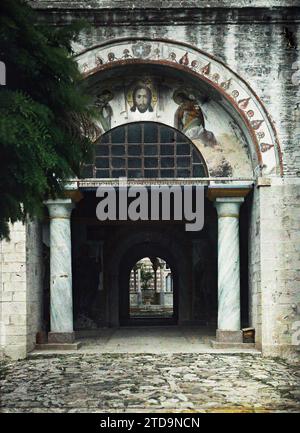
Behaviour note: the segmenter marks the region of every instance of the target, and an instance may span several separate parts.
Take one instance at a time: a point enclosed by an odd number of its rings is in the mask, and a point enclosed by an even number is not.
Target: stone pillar
[[[164,306],[165,304],[165,272],[164,265],[163,261],[160,265],[160,280],[161,284],[160,291],[160,305]]]
[[[137,277],[136,279],[137,273],[137,269],[135,266],[133,269],[134,285],[134,291],[136,294],[137,290]]]
[[[240,197],[224,197],[220,198],[216,198],[215,205],[218,215],[218,318],[217,341],[232,343],[238,343],[242,342],[242,336],[240,318],[240,268],[239,245],[239,210],[244,198]]]
[[[64,199],[50,200],[45,203],[49,209],[50,223],[50,331],[48,338],[48,343],[72,343],[75,339],[75,335],[73,329],[73,313],[72,290],[72,275],[71,252],[71,231],[70,222],[71,212],[74,206],[71,198]]]
[[[140,267],[138,267],[137,272],[137,302],[138,306],[142,304],[142,299],[141,282],[141,271]]]

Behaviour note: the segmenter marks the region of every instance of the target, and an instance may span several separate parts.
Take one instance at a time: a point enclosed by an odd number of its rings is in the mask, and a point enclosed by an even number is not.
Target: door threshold
[[[144,327],[161,326],[161,327],[168,326],[177,326],[178,324],[176,320],[172,319],[168,320],[168,319],[161,320],[163,319],[140,319],[136,318],[134,319],[128,319],[128,321],[123,321],[120,323],[120,327],[139,327],[146,326]]]

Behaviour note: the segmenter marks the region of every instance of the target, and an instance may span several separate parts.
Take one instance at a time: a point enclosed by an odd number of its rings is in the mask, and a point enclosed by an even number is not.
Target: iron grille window
[[[115,128],[104,134],[95,145],[94,163],[85,165],[81,176],[87,178],[116,178],[120,177],[137,178],[169,178],[208,177],[207,170],[205,163],[201,154],[192,142],[180,132],[170,127],[152,122],[140,122],[123,125]]]

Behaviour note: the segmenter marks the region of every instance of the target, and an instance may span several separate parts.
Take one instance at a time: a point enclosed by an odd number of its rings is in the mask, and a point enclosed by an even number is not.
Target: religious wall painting
[[[154,81],[148,78],[137,80],[135,80],[129,84],[126,94],[126,99],[129,105],[130,109],[132,113],[142,114],[147,112],[151,113],[153,112],[158,99],[157,90]]]
[[[202,141],[205,146],[215,147],[217,145],[217,141],[213,133],[205,128],[205,121],[203,112],[200,105],[199,97],[197,98],[195,89],[189,88],[183,88],[181,87],[174,92],[173,99],[179,106],[175,113],[174,122],[174,126],[182,132],[189,138],[193,140],[197,139]]]
[[[97,113],[99,117],[100,122],[104,132],[105,132],[111,129],[111,121],[113,114],[113,110],[110,104],[110,102],[114,97],[114,95],[111,90],[107,89],[102,89],[104,90],[99,91],[96,96],[95,105],[97,108]]]
[[[99,108],[101,129],[103,133],[113,128],[129,122],[150,121],[162,123],[176,128],[188,137],[202,154],[207,164],[210,176],[215,177],[251,176],[251,166],[246,139],[238,126],[218,102],[211,99],[208,95],[176,78],[161,77],[148,75],[141,75],[122,78],[120,77],[109,80],[100,86],[95,94],[95,106]]]

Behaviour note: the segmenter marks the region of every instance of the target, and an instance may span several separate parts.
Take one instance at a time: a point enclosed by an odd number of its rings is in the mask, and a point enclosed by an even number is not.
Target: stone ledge
[[[245,343],[239,342],[241,343],[235,342],[220,342],[212,340],[211,341],[211,346],[216,349],[255,349],[255,344],[253,343]]]
[[[141,0],[129,1],[131,0],[28,0],[28,3],[35,8],[45,8],[52,9],[56,8],[60,9],[64,8],[77,9],[114,9],[119,8],[134,9],[138,8],[145,9],[153,8],[162,9],[180,9],[184,8],[191,9],[196,8],[203,9],[226,8],[224,9],[239,8],[257,8],[266,7],[266,2],[263,0],[252,0],[251,5],[249,0],[162,0],[148,0],[148,2]],[[273,0],[268,2],[268,9],[282,7],[287,8],[299,5],[297,0]]]
[[[35,350],[45,350],[49,351],[54,350],[78,350],[82,345],[82,343],[80,342],[76,342],[72,343],[52,343],[36,344],[35,346]]]

